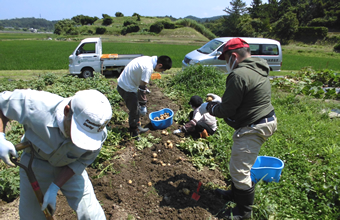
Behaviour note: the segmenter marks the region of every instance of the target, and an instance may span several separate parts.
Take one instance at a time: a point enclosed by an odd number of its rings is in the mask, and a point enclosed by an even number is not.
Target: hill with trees
[[[6,29],[4,28],[6,27],[10,27],[18,30],[21,29],[27,30],[31,28],[36,29],[43,31],[53,31],[54,29],[54,25],[59,21],[49,21],[45,19],[39,18],[35,18],[31,17],[33,18],[18,18],[12,19],[0,20],[0,30]]]

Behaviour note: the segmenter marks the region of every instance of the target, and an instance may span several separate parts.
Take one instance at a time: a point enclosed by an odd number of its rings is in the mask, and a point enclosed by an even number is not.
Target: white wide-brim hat
[[[73,143],[78,147],[82,149],[95,151],[101,147],[102,142],[104,135],[103,131],[110,120],[112,116],[112,111],[111,106],[108,100],[105,95],[96,90],[85,90],[77,92],[72,98],[71,103],[71,109],[73,112],[71,126],[71,138]]]

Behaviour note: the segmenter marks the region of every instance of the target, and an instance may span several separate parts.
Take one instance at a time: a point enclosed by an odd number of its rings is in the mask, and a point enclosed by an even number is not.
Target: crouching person
[[[44,195],[44,200],[41,207],[36,197],[24,169],[20,169],[20,197],[19,214],[21,220],[30,219],[41,220],[46,218],[42,211],[49,205],[55,212],[57,193],[60,189],[71,207],[76,213],[78,219],[102,220],[106,219],[104,212],[96,197],[92,184],[85,169],[89,165],[95,160],[107,136],[106,125],[110,121],[112,114],[111,106],[107,98],[101,93],[95,90],[86,90],[77,92],[73,97],[65,98],[47,92],[30,90],[15,90],[11,92],[7,91],[0,93],[0,158],[9,165],[14,166],[9,159],[9,155],[18,156],[14,145],[5,139],[5,128],[8,120],[15,120],[24,126],[25,133],[22,141],[30,141],[33,147],[25,149],[21,157],[21,163],[27,167],[33,149],[35,157],[31,166]]]
[[[203,101],[201,97],[196,95],[190,98],[189,104],[193,110],[194,111],[191,111],[189,115],[189,119],[190,121],[188,122],[183,126],[179,129],[173,131],[173,134],[187,133],[188,134],[195,138],[205,138],[209,136],[214,134],[217,128],[217,122],[216,118],[208,113],[202,114],[200,113],[199,108],[202,105]]]

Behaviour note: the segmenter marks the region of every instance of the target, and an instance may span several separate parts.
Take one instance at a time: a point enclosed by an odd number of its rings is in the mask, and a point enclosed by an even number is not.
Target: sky
[[[70,19],[75,16],[80,15],[84,15],[94,17],[102,18],[102,14],[107,14],[114,17],[116,12],[120,12],[124,14],[124,16],[132,16],[135,12],[142,16],[171,16],[175,18],[183,18],[190,15],[200,18],[205,18],[227,14],[223,11],[226,7],[230,7],[230,0],[216,0],[212,1],[206,0],[162,0],[93,0],[58,0],[54,1],[44,0],[0,0],[0,20],[19,18],[43,18],[50,21],[55,20]],[[248,7],[252,1],[252,0],[243,0]]]

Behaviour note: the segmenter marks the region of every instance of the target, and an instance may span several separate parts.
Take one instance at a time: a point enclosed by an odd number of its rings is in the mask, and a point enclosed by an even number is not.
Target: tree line
[[[224,8],[224,11],[227,15],[220,19],[205,23],[205,24],[216,36],[244,36],[255,37],[260,36],[276,38],[283,42],[289,41],[290,39],[308,37],[312,38],[314,34],[318,37],[323,36],[330,30],[340,30],[340,0],[268,0],[268,3],[265,3],[261,0],[253,0],[250,7],[246,7],[246,3],[241,0],[232,0],[230,3],[231,7]]]

